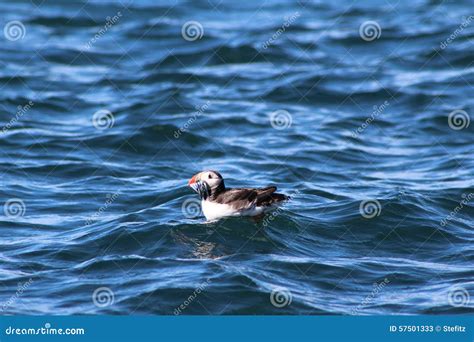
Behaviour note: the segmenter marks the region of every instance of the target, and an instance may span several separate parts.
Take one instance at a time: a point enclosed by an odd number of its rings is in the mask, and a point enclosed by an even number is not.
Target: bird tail
[[[286,201],[290,199],[290,197],[283,194],[267,191],[266,192],[259,194],[258,198],[257,199],[257,205],[270,206],[274,204]],[[272,190],[275,191],[275,189]]]
[[[278,193],[274,193],[270,195],[272,196],[271,197],[274,202],[279,202],[286,201],[290,200],[290,196],[289,196],[282,194]]]

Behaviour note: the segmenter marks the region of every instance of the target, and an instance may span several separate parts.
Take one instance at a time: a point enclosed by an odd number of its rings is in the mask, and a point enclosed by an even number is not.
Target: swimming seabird
[[[289,199],[286,195],[274,192],[278,189],[274,186],[270,186],[263,188],[237,188],[229,189],[225,187],[224,180],[219,172],[208,170],[196,174],[189,180],[188,184],[192,189],[198,193],[201,198],[202,211],[207,220],[214,220],[225,217],[234,216],[260,216]]]

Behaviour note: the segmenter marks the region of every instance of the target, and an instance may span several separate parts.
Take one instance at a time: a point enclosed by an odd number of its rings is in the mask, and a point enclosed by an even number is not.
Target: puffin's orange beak
[[[198,173],[191,178],[188,183],[188,186],[192,188],[195,192],[200,193],[202,186],[200,185],[202,185],[199,179],[200,179],[199,175],[201,175]]]
[[[192,186],[191,185],[196,183],[196,178],[197,174],[195,175],[189,180],[188,185],[188,186]]]

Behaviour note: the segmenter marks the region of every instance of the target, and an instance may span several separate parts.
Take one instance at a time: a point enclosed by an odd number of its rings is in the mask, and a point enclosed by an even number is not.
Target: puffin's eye
[[[212,177],[211,173],[210,175],[209,173],[208,178],[211,179]]]

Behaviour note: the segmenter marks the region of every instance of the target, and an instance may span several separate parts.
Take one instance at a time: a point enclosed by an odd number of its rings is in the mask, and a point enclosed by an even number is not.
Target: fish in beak
[[[201,181],[200,177],[200,173],[198,173],[191,178],[188,183],[188,187],[189,185],[193,190],[199,194],[201,198],[205,198],[204,199],[208,197],[210,193],[210,189],[208,184],[204,181]]]
[[[189,180],[188,185],[189,186],[195,191],[199,193],[198,189],[199,187],[199,174],[195,174],[197,175],[191,176],[193,177]]]

